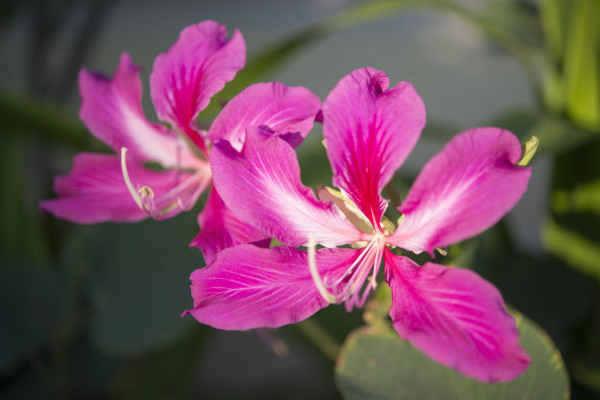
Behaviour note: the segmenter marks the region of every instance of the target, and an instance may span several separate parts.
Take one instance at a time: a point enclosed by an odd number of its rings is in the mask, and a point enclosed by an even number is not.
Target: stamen
[[[357,265],[360,264],[364,257],[368,254],[369,250],[373,245],[374,241],[372,240],[364,249],[359,256],[340,278],[331,284],[324,284],[330,288],[336,287],[343,282],[343,280],[353,273],[354,273]]]
[[[382,254],[381,247],[382,246],[378,246],[378,248],[377,252],[375,256],[375,260],[373,266],[373,272],[370,281],[370,286],[374,289],[378,288],[377,287],[377,282],[376,280],[381,263]]]
[[[313,238],[309,238],[307,246],[309,268],[314,282],[319,292],[325,300],[331,303],[338,303],[345,302],[345,307],[349,312],[355,306],[360,306],[365,303],[369,293],[373,289],[377,287],[377,283],[376,279],[382,260],[383,244],[385,240],[384,236],[380,235],[376,235],[362,251],[346,271],[334,283],[328,283],[323,280],[320,275],[316,263],[316,243]],[[361,294],[361,288],[368,279],[367,285]],[[370,278],[368,278],[371,268],[373,270]]]
[[[316,264],[316,243],[313,237],[309,237],[307,245],[308,259],[309,267],[311,275],[319,292],[325,300],[332,304],[336,303],[336,299],[325,287],[324,283],[321,278]]]
[[[166,193],[162,194],[159,198],[155,200],[155,194],[151,187],[147,186],[142,186],[137,192],[132,182],[127,168],[126,157],[127,148],[123,147],[121,150],[121,167],[126,186],[130,194],[139,208],[147,213],[153,218],[157,220],[163,220],[169,214],[178,208],[184,211],[186,211],[193,207],[193,201],[187,207],[183,202],[182,197],[189,199],[197,197],[205,188],[210,183],[205,170],[200,170],[180,183],[176,183],[174,187]]]
[[[128,173],[126,162],[126,156],[127,148],[122,146],[121,151],[121,167],[126,186],[132,197],[140,209],[144,209],[142,204],[142,200],[139,194],[135,189],[131,181],[130,177]]]

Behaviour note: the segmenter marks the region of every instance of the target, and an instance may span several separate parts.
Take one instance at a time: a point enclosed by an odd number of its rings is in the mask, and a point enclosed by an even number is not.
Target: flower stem
[[[328,359],[335,360],[340,349],[340,346],[334,338],[317,322],[311,319],[307,319],[297,324],[296,326]]]

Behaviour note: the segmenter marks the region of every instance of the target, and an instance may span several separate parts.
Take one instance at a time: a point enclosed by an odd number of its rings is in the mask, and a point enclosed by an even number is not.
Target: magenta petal
[[[275,327],[298,322],[307,318],[328,304],[319,293],[310,274],[306,252],[283,246],[266,249],[246,244],[227,249],[219,253],[214,263],[204,268],[196,270],[190,277],[192,282],[191,290],[194,301],[194,308],[185,312],[200,322],[219,329],[234,330],[243,330],[264,327]],[[342,274],[356,256],[356,250],[338,249],[324,249],[317,251],[316,261],[321,273],[336,277]]]
[[[139,69],[133,62],[127,53],[123,53],[114,76],[110,79],[101,75],[82,70],[79,75],[79,84],[82,103],[79,115],[91,133],[109,145],[115,152],[120,153],[122,147],[126,147],[128,151],[128,156],[131,160],[140,162],[151,161],[159,162],[166,167],[178,165],[185,167],[194,166],[194,158],[187,150],[185,143],[175,135],[159,124],[150,123],[145,117],[141,108],[142,88],[138,73]]]
[[[519,339],[514,318],[507,313],[500,293],[495,287],[472,271],[428,263],[420,267],[408,258],[395,256],[387,250],[385,257],[386,269],[386,278],[392,290],[392,304],[390,312],[394,327],[402,338],[407,340],[434,360],[472,378],[490,382],[511,380],[524,372],[530,363],[530,358],[519,344]]]
[[[328,246],[334,246],[360,240],[362,233],[352,226],[332,203],[318,201],[311,190],[303,185],[300,180],[300,171],[295,152],[289,143],[275,134],[249,129],[243,149],[240,154],[225,141],[218,142],[211,150],[211,166],[215,188],[227,206],[240,218],[291,247],[306,244],[310,236],[318,243]]]
[[[259,230],[253,225],[247,223],[236,217],[225,205],[214,188],[210,192],[209,196],[203,210],[198,217],[198,221],[201,231],[192,242],[191,245],[196,246],[202,251],[206,264],[210,264],[214,259],[219,251],[236,245],[256,242],[269,239],[263,232]]]
[[[380,196],[380,192],[413,149],[425,124],[425,110],[423,102],[410,83],[400,82],[395,88],[389,89],[389,79],[384,73],[371,68],[364,68],[355,71],[343,78],[325,100],[323,111],[323,133],[334,174],[333,183],[345,191],[375,226],[379,223],[387,204]]]
[[[139,208],[126,186],[122,173],[120,160],[117,156],[111,155],[80,153],[74,159],[73,167],[68,175],[56,177],[54,183],[54,189],[59,198],[41,202],[40,206],[43,211],[48,212],[60,218],[83,224],[109,221],[120,222],[132,222],[141,220],[147,217],[147,213]],[[192,174],[169,171],[157,172],[148,170],[134,163],[129,163],[128,170],[133,183],[139,182],[138,188],[144,185],[150,186],[154,192],[157,201],[182,180],[189,178]]]
[[[405,219],[387,242],[412,251],[432,251],[437,247],[449,245],[477,234],[494,224],[516,204],[526,189],[530,174],[530,169],[513,165],[521,158],[521,149],[518,139],[510,132],[496,128],[476,128],[457,135],[435,156],[424,167],[399,210],[405,215]]]
[[[213,123],[208,134],[209,139],[214,142],[220,139],[228,140],[235,149],[240,151],[244,141],[247,127],[251,126],[258,127],[267,127],[271,130],[279,133],[294,136],[298,139],[296,145],[300,143],[312,128],[315,117],[321,106],[321,102],[314,94],[304,87],[290,87],[278,82],[271,83],[259,83],[248,87],[229,102],[227,104]]]
[[[229,41],[225,27],[213,21],[204,21],[196,25],[189,26],[182,31],[177,42],[166,52],[156,58],[150,80],[151,96],[160,119],[173,125],[186,134],[203,149],[204,144],[194,125],[194,119],[208,104],[212,96],[221,90],[245,64],[245,43],[241,34],[236,30]]]

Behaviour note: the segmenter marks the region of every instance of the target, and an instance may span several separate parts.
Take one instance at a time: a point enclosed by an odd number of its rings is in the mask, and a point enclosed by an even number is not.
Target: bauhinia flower
[[[279,240],[284,246],[261,248],[248,244],[231,247],[219,253],[213,263],[191,274],[194,308],[187,312],[200,322],[228,330],[279,326],[303,320],[330,303],[345,303],[347,309],[363,305],[370,291],[376,287],[379,268],[384,265],[385,280],[391,288],[392,302],[389,314],[397,333],[436,361],[471,377],[485,381],[507,381],[521,374],[531,361],[520,346],[515,321],[507,312],[499,290],[472,271],[428,262],[420,266],[407,257],[396,254],[401,249],[416,253],[434,251],[477,234],[495,223],[514,206],[526,189],[531,169],[523,166],[520,144],[514,134],[498,128],[476,128],[457,135],[427,163],[398,210],[401,214],[397,227],[384,216],[388,202],[381,197],[381,192],[416,144],[425,123],[424,104],[410,83],[403,82],[391,89],[385,73],[365,67],[344,77],[325,100],[323,111],[323,134],[333,173],[333,184],[340,189],[319,188],[320,201],[300,180],[300,172],[294,149],[277,135],[260,128],[249,129],[243,147],[238,150],[225,141],[217,143],[210,156],[215,187],[226,205],[234,210],[237,216]]]
[[[73,168],[67,176],[57,177],[53,185],[59,198],[41,202],[41,210],[78,223],[93,223],[106,221],[125,222],[139,221],[149,216],[159,220],[169,218],[193,207],[204,190],[210,186],[212,178],[208,158],[211,142],[224,138],[239,147],[244,140],[246,125],[267,127],[299,143],[312,127],[314,117],[321,105],[314,94],[302,87],[288,87],[279,83],[263,83],[250,86],[228,103],[207,131],[200,129],[195,121],[199,113],[209,104],[210,100],[245,65],[245,41],[237,29],[229,39],[225,27],[213,21],[204,21],[184,29],[172,47],[156,58],[150,78],[151,98],[159,118],[164,124],[153,123],[147,120],[141,108],[142,91],[139,70],[127,53],[123,53],[114,76],[110,78],[84,70],[78,75],[82,102],[80,117],[91,133],[111,147],[117,154],[100,154],[82,153],[75,156]],[[198,218],[203,231],[192,243],[202,249],[208,262],[219,249],[235,244],[251,242],[264,238],[264,234],[254,227],[236,219],[223,204],[215,191],[210,192],[205,211]]]

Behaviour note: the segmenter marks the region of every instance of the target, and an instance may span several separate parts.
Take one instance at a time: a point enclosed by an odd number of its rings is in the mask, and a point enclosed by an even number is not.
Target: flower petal
[[[499,291],[491,284],[472,271],[428,263],[420,267],[408,258],[395,256],[387,250],[385,257],[386,269],[386,278],[392,290],[392,303],[390,314],[395,328],[403,339],[407,340],[434,360],[472,378],[490,382],[511,380],[524,372],[530,363],[530,358],[519,344],[518,331],[513,317],[508,314]]]
[[[333,183],[345,191],[348,196],[361,210],[377,228],[387,204],[380,196],[380,192],[413,149],[425,124],[425,110],[423,102],[410,83],[400,82],[395,88],[389,89],[389,79],[384,73],[371,68],[364,68],[355,71],[343,78],[325,100],[323,111],[323,132],[334,175]]]
[[[226,249],[218,254],[214,263],[204,268],[196,270],[190,277],[192,282],[191,290],[194,301],[194,308],[185,312],[200,322],[219,329],[232,330],[243,330],[261,327],[276,327],[304,320],[328,304],[318,292],[309,271],[307,256],[306,252],[285,246],[281,246],[267,249],[247,244]],[[336,277],[341,275],[356,256],[356,250],[340,249],[322,249],[316,252],[317,264],[323,274],[328,274]]]
[[[198,221],[201,231],[192,242],[191,245],[197,247],[202,251],[206,264],[212,263],[218,252],[227,248],[241,244],[257,242],[267,240],[266,245],[270,244],[270,238],[264,233],[252,225],[236,217],[231,210],[227,208],[214,188],[210,192],[203,211],[198,215]]]
[[[160,119],[175,126],[201,148],[205,149],[204,140],[195,129],[194,120],[199,112],[207,106],[212,96],[221,90],[245,64],[245,41],[237,29],[228,41],[226,27],[213,21],[204,21],[196,25],[189,26],[182,31],[177,42],[166,52],[156,58],[150,80],[151,96]]]
[[[214,142],[220,139],[228,140],[236,150],[241,151],[248,126],[261,127],[267,127],[271,130],[280,133],[293,140],[290,144],[295,147],[300,144],[307,134],[312,128],[315,117],[321,107],[321,103],[317,96],[304,87],[290,87],[278,82],[252,84],[230,101],[226,105],[213,123],[208,134],[209,139]]]
[[[139,207],[128,190],[122,174],[121,161],[117,156],[100,154],[81,153],[75,156],[72,170],[65,176],[56,177],[54,183],[54,189],[59,198],[41,202],[40,206],[43,211],[48,212],[60,218],[83,224],[109,221],[120,222],[135,222],[145,218],[149,215]],[[132,180],[151,187],[157,200],[162,198],[171,188],[193,174],[171,171],[156,172],[148,170],[134,163],[129,163],[128,168]]]
[[[127,53],[123,53],[114,75],[111,79],[99,74],[83,70],[79,73],[79,85],[82,102],[79,115],[91,133],[106,143],[119,154],[122,147],[127,147],[131,159],[139,162],[154,161],[159,162],[166,167],[180,166],[185,167],[194,167],[196,158],[190,153],[182,140],[159,124],[151,123],[146,119],[141,108],[142,88],[138,73],[140,69],[133,62]]]
[[[387,242],[412,251],[425,251],[432,252],[434,248],[449,245],[477,234],[495,223],[516,204],[526,189],[531,169],[513,165],[520,159],[521,151],[518,139],[510,132],[496,128],[476,128],[457,135],[435,156],[424,167],[399,210],[404,214],[405,219]]]
[[[225,141],[218,142],[211,150],[211,166],[214,184],[224,202],[237,216],[285,244],[295,246],[306,244],[310,236],[318,243],[327,246],[335,246],[363,239],[363,234],[351,225],[333,203],[317,201],[313,192],[300,182],[300,170],[294,149],[278,135],[255,129],[249,129],[243,150],[240,154]]]

